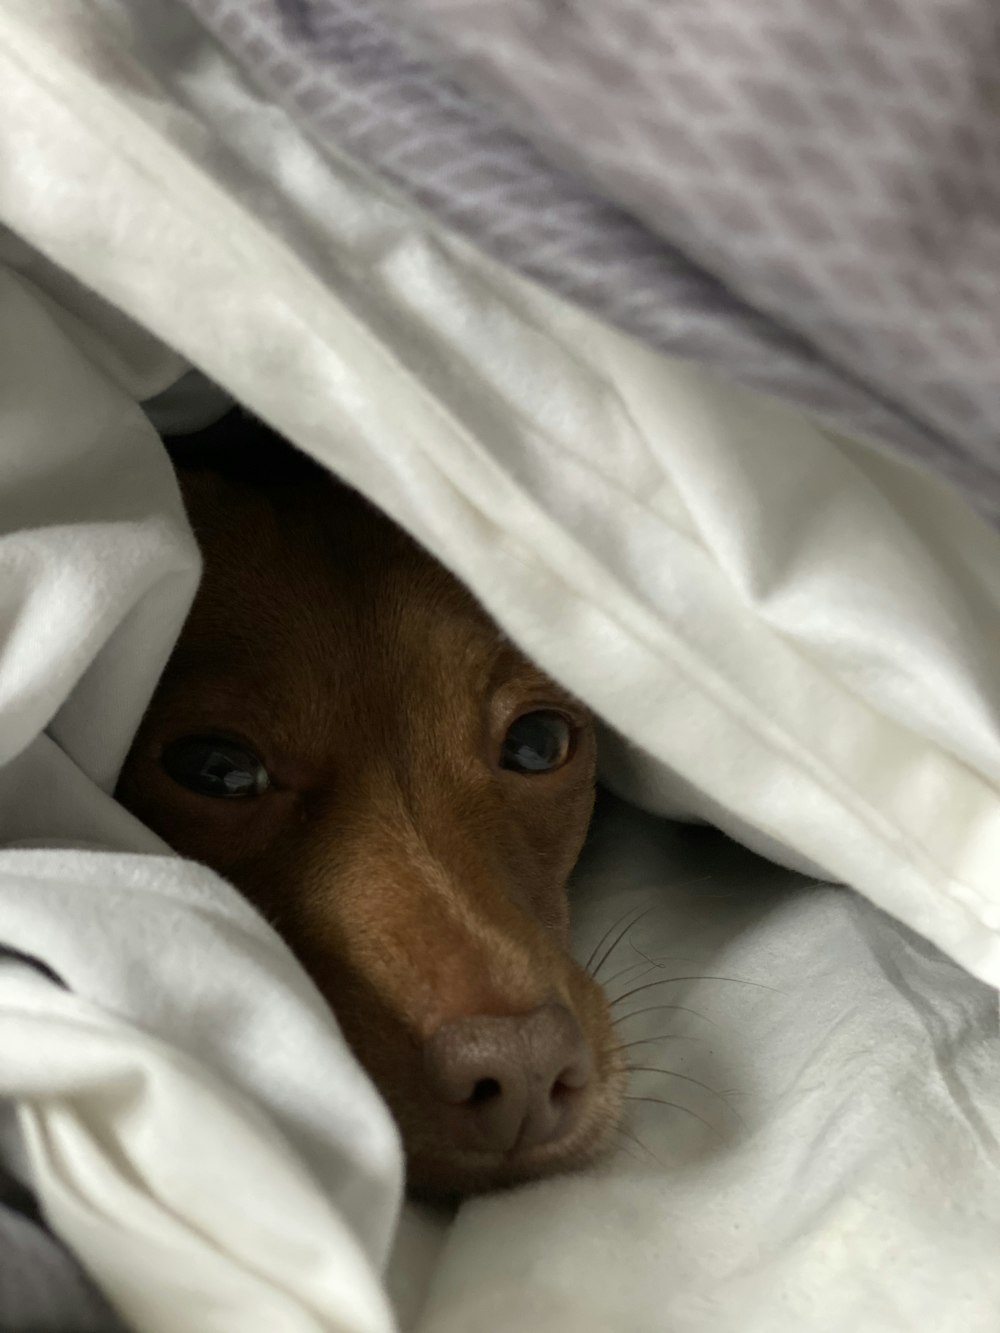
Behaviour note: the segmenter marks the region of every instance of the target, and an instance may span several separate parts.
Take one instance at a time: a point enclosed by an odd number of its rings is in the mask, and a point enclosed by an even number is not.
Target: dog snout
[[[453,1130],[460,1146],[479,1151],[510,1153],[556,1141],[571,1130],[579,1114],[580,1093],[591,1079],[592,1063],[586,1040],[576,1019],[563,1004],[548,1003],[527,1014],[507,1017],[479,1016],[460,1019],[442,1025],[424,1045],[424,1067],[432,1095],[450,1107]]]

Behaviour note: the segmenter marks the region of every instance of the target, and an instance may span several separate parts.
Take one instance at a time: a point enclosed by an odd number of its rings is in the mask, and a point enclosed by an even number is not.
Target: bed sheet
[[[448,1229],[426,1214],[411,1221],[433,1263],[422,1298],[411,1269],[409,1326],[423,1333],[521,1333],[846,1333],[994,1333],[1000,1301],[996,1250],[1000,1240],[1000,1047],[996,994],[859,896],[772,866],[711,830],[672,826],[608,798],[600,811],[574,894],[576,947],[606,981],[632,1072],[626,1118],[612,1157],[590,1172],[468,1202]]]

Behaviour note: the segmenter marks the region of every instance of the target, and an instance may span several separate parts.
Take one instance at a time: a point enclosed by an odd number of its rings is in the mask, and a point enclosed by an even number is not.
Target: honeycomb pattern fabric
[[[497,257],[672,355],[683,356],[903,450],[951,477],[989,516],[1000,517],[1000,414],[997,192],[1000,186],[989,61],[996,49],[987,0],[696,0],[616,0],[613,6],[533,0],[271,0],[184,0],[261,85],[294,115],[319,144],[346,150]]]
[[[991,0],[617,0],[610,6],[570,0],[400,0],[405,9],[423,17],[465,76],[490,91],[562,161],[571,164],[750,302],[796,330],[830,359],[963,447],[996,477],[1000,428],[1000,8]]]

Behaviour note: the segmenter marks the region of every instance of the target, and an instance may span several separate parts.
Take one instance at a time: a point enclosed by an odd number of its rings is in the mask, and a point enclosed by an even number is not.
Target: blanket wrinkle
[[[988,1101],[981,1104],[972,1080],[963,1076],[960,1056],[983,1025],[983,1015],[969,1012],[942,1015],[924,989],[908,978],[901,963],[898,939],[891,942],[877,934],[873,943],[873,955],[888,982],[902,995],[924,1028],[933,1066],[954,1105],[1000,1179],[1000,1122],[990,1124],[989,1109],[997,1121],[995,1106],[990,1109]],[[1000,1040],[1000,1022],[994,1012],[991,1036]],[[914,942],[911,947],[915,953],[923,942]],[[960,1020],[952,1025],[947,1022],[947,1016]],[[905,938],[910,943],[908,931]]]
[[[385,1266],[399,1215],[403,1167],[393,1126],[310,981],[276,936],[224,882],[155,846],[113,812],[114,775],[193,593],[198,561],[164,452],[137,406],[190,365],[385,509],[469,584],[504,632],[596,709],[631,747],[608,751],[607,777],[640,805],[707,818],[785,860],[849,881],[865,896],[815,886],[708,831],[675,829],[611,802],[603,851],[581,869],[576,906],[578,945],[653,889],[658,909],[634,928],[642,952],[703,958],[681,998],[712,1025],[710,1042],[666,1045],[662,1013],[629,1013],[628,1040],[652,1042],[643,1063],[675,1070],[630,1107],[629,1124],[656,1157],[634,1171],[616,1155],[585,1173],[470,1202],[415,1247],[407,1323],[430,1333],[672,1329],[672,1333],[994,1332],[1000,1300],[1000,1190],[971,1124],[927,1058],[927,1027],[873,956],[876,935],[957,1042],[937,1048],[989,1125],[996,1098],[996,983],[1000,978],[1000,736],[995,646],[1000,615],[1000,536],[931,474],[679,363],[490,261],[419,211],[335,143],[319,151],[177,4],[10,0],[0,8],[0,216],[23,244],[72,276],[71,319],[39,267],[0,276],[1,568],[27,561],[40,578],[0,586],[17,635],[0,643],[0,743],[17,756],[0,768],[2,831],[25,846],[0,853],[0,939],[67,975],[71,992],[10,961],[0,968],[0,1094],[17,1115],[0,1153],[21,1168],[53,1226],[139,1333],[207,1333],[213,1322],[249,1333],[391,1333]],[[706,1088],[737,1088],[749,1131],[720,1147],[702,1118]],[[114,350],[131,322],[148,331],[147,363]],[[915,957],[884,908],[946,952]],[[673,1010],[669,1037],[705,1035],[701,1019]],[[779,566],[786,597],[748,599]],[[757,977],[773,990],[715,984],[710,976]],[[26,531],[17,500],[23,483],[37,508]],[[838,523],[823,523],[824,496],[837,496]],[[83,333],[92,288],[96,343]]]
[[[0,414],[5,451],[0,480],[0,568],[9,571],[0,596],[0,949],[0,1100],[16,1110],[20,1147],[43,1213],[127,1323],[154,1333],[215,1327],[211,1310],[228,1309],[235,1326],[389,1333],[392,1321],[376,1276],[388,1253],[401,1191],[401,1150],[387,1111],[354,1061],[326,1008],[287,948],[232,887],[172,855],[110,796],[116,773],[192,597],[200,563],[172,468],[148,421],[108,365],[110,342],[100,358],[29,280],[0,268],[0,342],[5,352]],[[11,1257],[0,1278],[40,1328],[52,1315],[30,1272],[11,1271]],[[305,1248],[268,1242],[269,1208],[282,1209],[314,1228]],[[40,1234],[15,1253],[50,1255],[65,1293],[72,1271]],[[264,1194],[260,1204],[238,1206],[245,1171],[255,1172]],[[177,1256],[189,1252],[191,1266],[188,1289],[176,1289]],[[243,1134],[247,1159],[224,1154]],[[267,1254],[263,1264],[249,1259],[255,1245]],[[151,368],[141,387],[160,378]]]

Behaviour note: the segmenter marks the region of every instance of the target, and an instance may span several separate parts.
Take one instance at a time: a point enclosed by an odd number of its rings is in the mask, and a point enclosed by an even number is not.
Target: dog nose
[[[429,1085],[436,1098],[457,1109],[453,1127],[463,1147],[502,1152],[541,1145],[564,1136],[577,1117],[580,1098],[573,1095],[586,1085],[591,1075],[591,1056],[578,1022],[565,1006],[551,1002],[524,1015],[508,1017],[482,1016],[459,1019],[441,1026],[425,1044],[424,1063]]]

